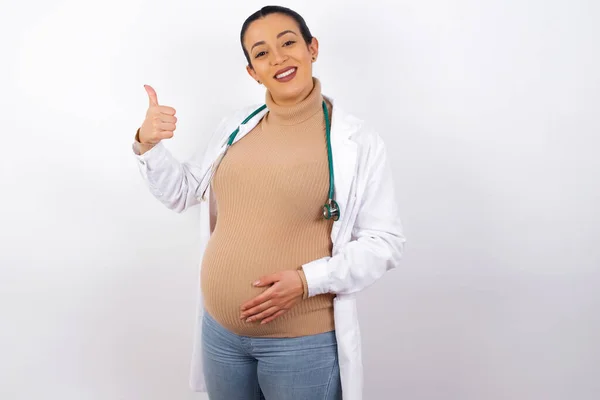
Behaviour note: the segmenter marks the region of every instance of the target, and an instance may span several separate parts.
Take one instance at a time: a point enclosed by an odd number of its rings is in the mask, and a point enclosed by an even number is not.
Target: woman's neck
[[[323,97],[321,93],[321,85],[319,79],[313,78],[313,82],[311,90],[300,100],[290,105],[281,105],[274,100],[270,92],[267,92],[265,98],[266,104],[269,110],[269,119],[272,123],[282,125],[292,125],[303,122],[322,110]]]

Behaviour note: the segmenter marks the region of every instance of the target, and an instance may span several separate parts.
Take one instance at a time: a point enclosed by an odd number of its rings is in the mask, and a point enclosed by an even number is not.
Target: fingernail
[[[260,281],[258,280],[254,282],[253,285],[256,286],[260,284]]]
[[[248,318],[247,320],[246,318],[246,322],[251,322],[252,320],[252,318]]]

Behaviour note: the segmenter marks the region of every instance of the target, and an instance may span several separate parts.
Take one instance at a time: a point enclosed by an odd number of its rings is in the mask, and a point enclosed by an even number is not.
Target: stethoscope
[[[326,140],[328,157],[329,175],[329,190],[327,203],[322,207],[322,214],[325,219],[337,221],[340,216],[340,207],[334,199],[334,177],[331,145],[330,138],[331,125],[329,115],[325,101],[323,101],[322,106],[325,118],[326,132]],[[229,148],[233,143],[239,131],[239,127],[229,135],[229,136],[225,150],[220,155],[207,173],[210,172],[209,180],[202,194],[202,198],[204,198],[215,172]],[[265,104],[249,115],[240,125],[240,126],[245,124],[267,107]]]

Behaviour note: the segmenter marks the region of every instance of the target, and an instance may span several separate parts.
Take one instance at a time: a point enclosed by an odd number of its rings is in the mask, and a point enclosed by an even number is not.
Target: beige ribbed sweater
[[[254,288],[251,283],[262,276],[286,270],[296,270],[303,264],[331,254],[332,244],[330,238],[332,221],[322,219],[322,207],[327,200],[329,185],[328,164],[320,80],[315,78],[313,91],[304,101],[292,107],[277,106],[267,91],[266,100],[269,111],[255,128],[231,147],[216,172],[212,184],[218,210],[217,222],[204,254],[201,272],[201,285],[206,311],[225,327],[238,335],[261,337],[294,337],[326,332],[334,329],[333,312],[333,294],[326,294],[305,298],[290,310],[270,323],[262,325],[258,322],[247,322],[239,319],[241,304],[253,298],[268,288]],[[306,290],[306,281],[302,272],[301,275]],[[331,116],[331,105],[327,105]]]

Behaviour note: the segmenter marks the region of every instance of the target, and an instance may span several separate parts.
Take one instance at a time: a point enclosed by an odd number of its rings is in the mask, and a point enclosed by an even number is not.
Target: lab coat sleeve
[[[225,122],[225,118],[215,131],[209,141],[207,149],[201,149],[191,158],[183,162],[178,161],[165,146],[162,141],[143,154],[140,154],[139,145],[135,140],[132,146],[133,152],[138,164],[139,170],[151,193],[168,208],[176,212],[180,213],[200,202],[198,190],[204,171],[202,163],[208,151],[217,139]]]
[[[371,147],[365,163],[366,180],[355,221],[352,227],[351,240],[346,243],[331,257],[325,257],[303,265],[310,297],[325,293],[344,294],[356,293],[370,286],[385,273],[398,265],[402,255],[405,242],[391,169],[385,146],[381,138],[375,134],[375,144]]]

